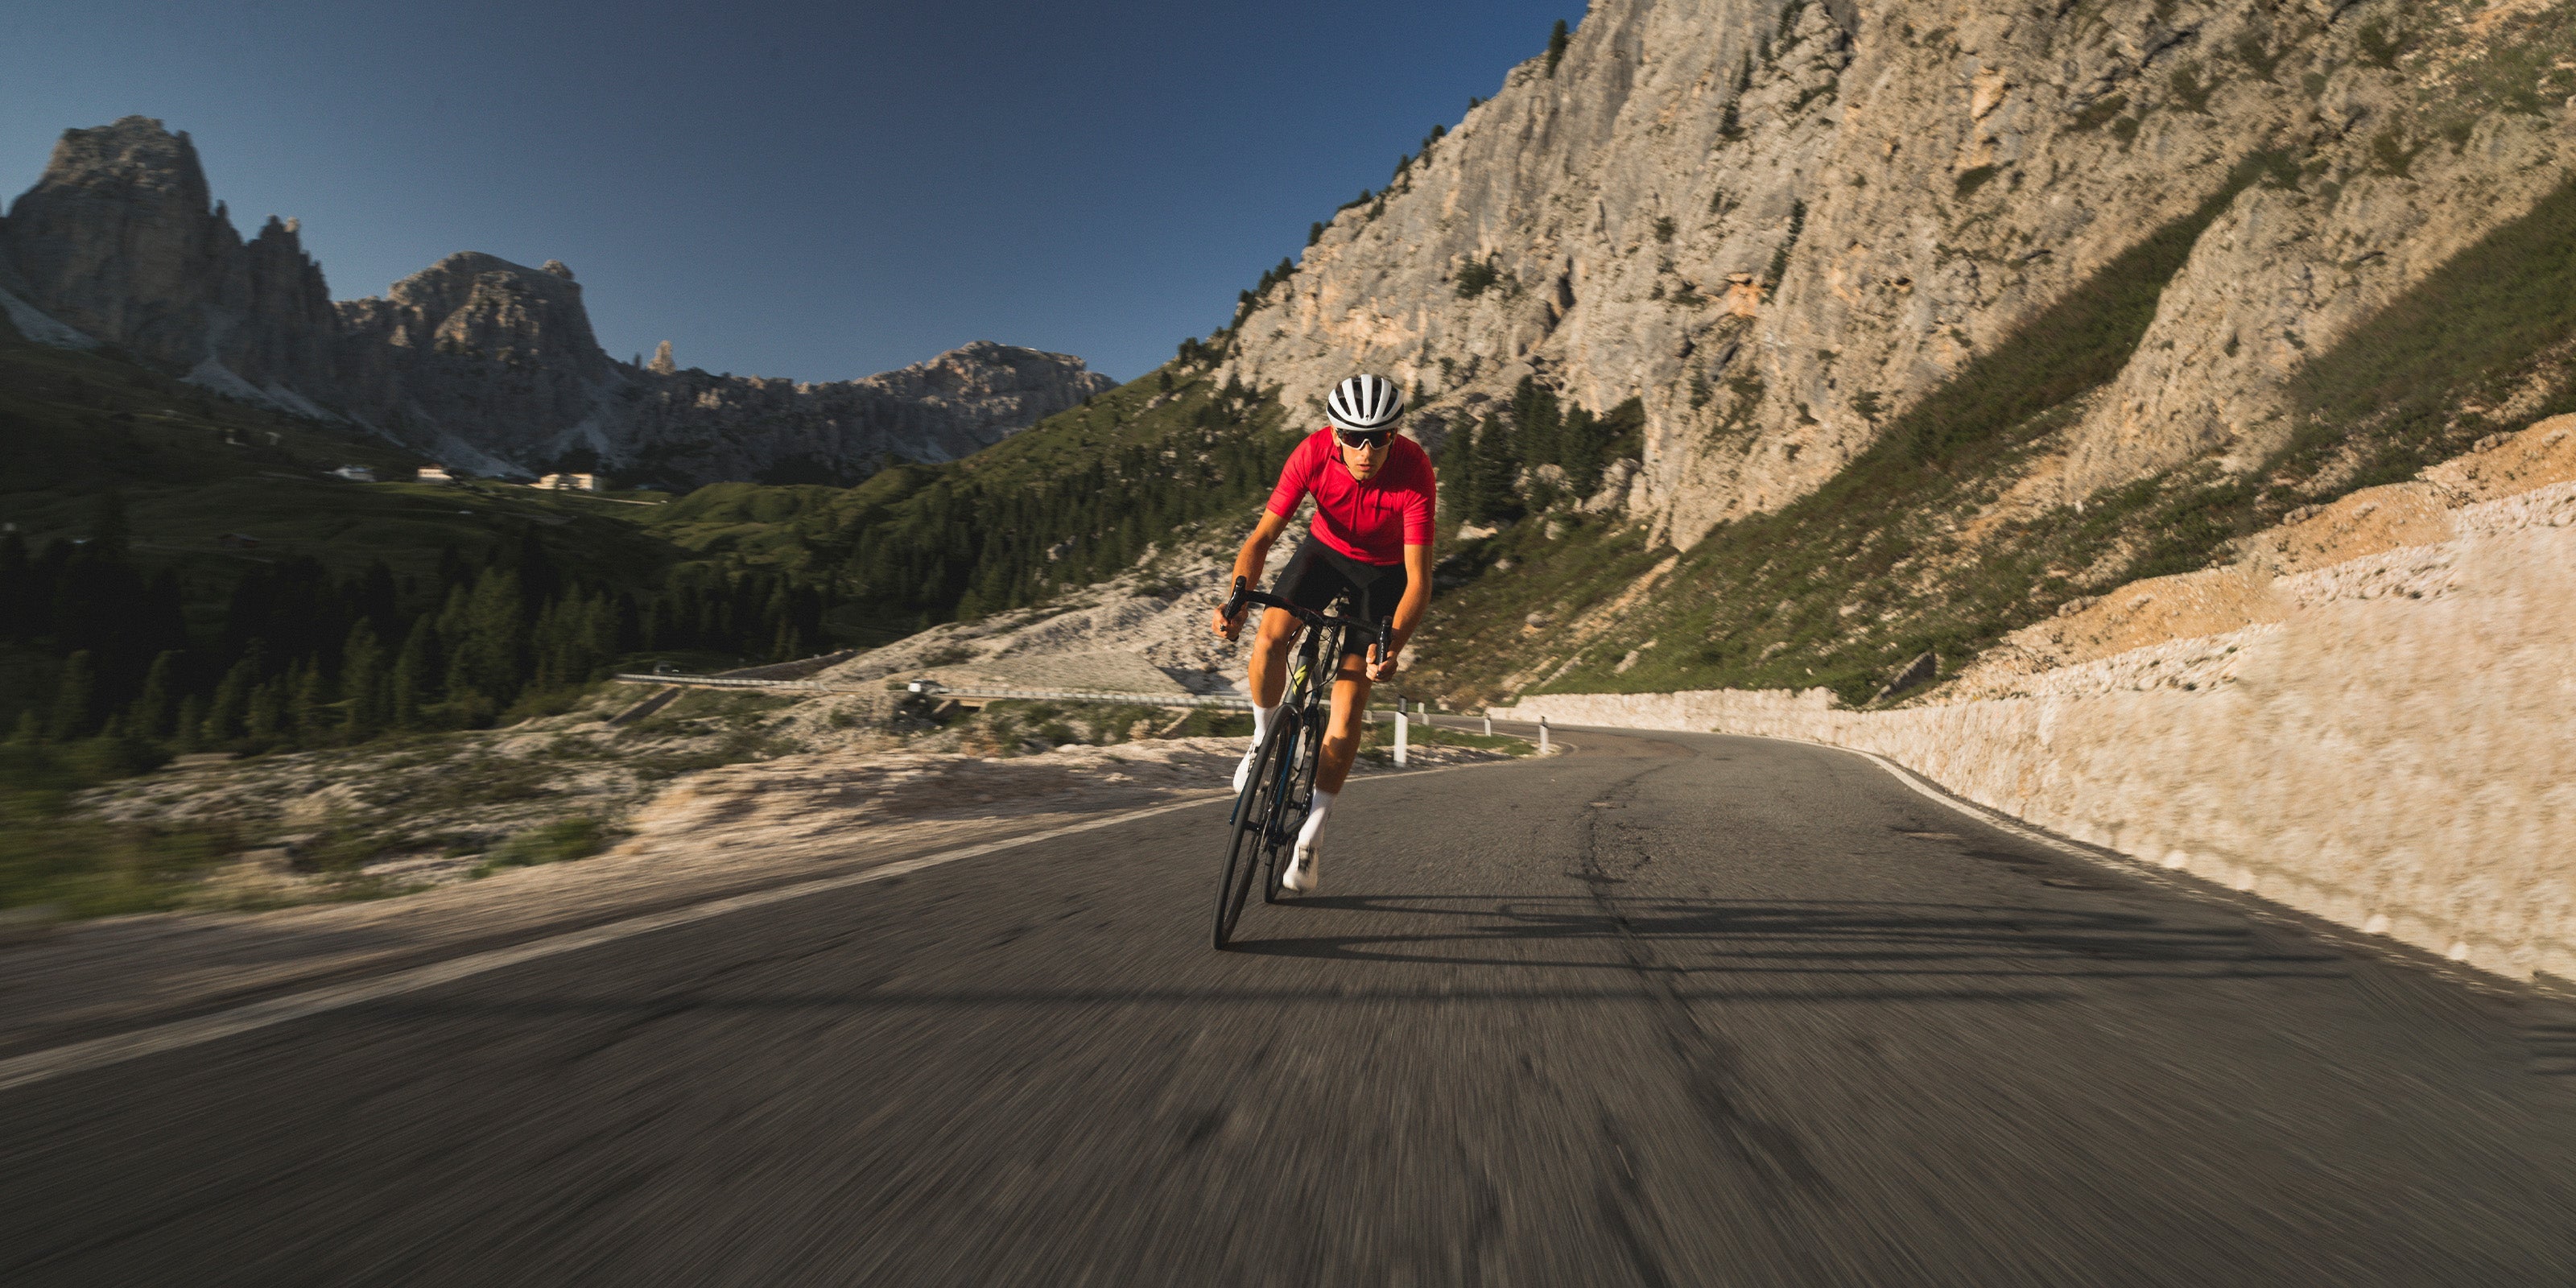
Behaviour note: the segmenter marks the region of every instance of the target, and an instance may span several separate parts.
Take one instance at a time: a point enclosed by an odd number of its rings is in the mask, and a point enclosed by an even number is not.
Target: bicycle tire
[[[1312,793],[1324,732],[1323,720],[1311,718],[1301,723],[1305,734],[1296,744],[1295,753],[1280,770],[1279,794],[1283,803],[1292,805],[1302,797],[1307,803],[1305,809],[1298,811],[1296,821],[1300,825],[1312,808]],[[1285,893],[1281,880],[1287,856],[1293,848],[1296,833],[1285,824],[1272,830],[1266,849],[1268,879],[1265,885],[1265,902],[1277,904]]]
[[[1297,820],[1300,825],[1312,808],[1313,789],[1330,715],[1330,698],[1338,678],[1337,671],[1326,676],[1320,693],[1311,691],[1301,727],[1305,735],[1296,745],[1295,755],[1280,770],[1280,800],[1291,803],[1303,799],[1306,803]],[[1286,827],[1273,830],[1267,849],[1267,878],[1264,889],[1265,903],[1280,903],[1285,892],[1281,882],[1285,854],[1293,850],[1294,836]],[[1331,637],[1331,656],[1339,659],[1348,629],[1340,626]]]
[[[1312,744],[1312,737],[1301,737],[1286,748],[1289,753],[1274,771],[1273,797],[1279,805],[1271,811],[1272,826],[1266,828],[1262,839],[1263,897],[1265,904],[1279,904],[1283,893],[1281,852],[1286,831],[1282,816],[1295,800],[1294,785],[1298,752]],[[1300,721],[1301,730],[1307,722]]]
[[[1253,770],[1236,805],[1233,825],[1217,891],[1212,943],[1220,951],[1228,945],[1250,893],[1251,884],[1260,871],[1262,857],[1280,800],[1278,775],[1271,772],[1285,738],[1297,724],[1292,713],[1284,711],[1263,742]]]

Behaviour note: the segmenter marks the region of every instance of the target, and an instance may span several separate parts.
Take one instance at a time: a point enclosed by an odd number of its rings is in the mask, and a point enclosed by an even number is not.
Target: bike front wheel
[[[1296,830],[1311,809],[1313,783],[1321,739],[1321,723],[1305,724],[1304,735],[1280,750],[1280,763],[1271,765],[1280,804],[1272,810],[1275,825],[1264,839],[1265,875],[1263,890],[1265,903],[1282,903],[1285,891],[1281,883],[1287,855],[1292,848]]]
[[[1278,762],[1293,743],[1296,720],[1284,710],[1263,742],[1251,774],[1235,808],[1233,825],[1217,891],[1212,946],[1222,950],[1230,942],[1255,880],[1259,879],[1279,814],[1284,808],[1284,775],[1278,772]]]

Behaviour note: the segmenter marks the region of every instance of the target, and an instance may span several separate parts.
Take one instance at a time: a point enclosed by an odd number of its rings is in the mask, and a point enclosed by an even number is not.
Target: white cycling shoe
[[[1300,894],[1311,893],[1319,887],[1319,848],[1316,844],[1300,842],[1295,849],[1290,863],[1281,875],[1281,888],[1287,892]]]
[[[1247,750],[1234,773],[1233,788],[1238,794],[1243,791],[1253,773],[1261,746],[1260,740],[1256,738]]]

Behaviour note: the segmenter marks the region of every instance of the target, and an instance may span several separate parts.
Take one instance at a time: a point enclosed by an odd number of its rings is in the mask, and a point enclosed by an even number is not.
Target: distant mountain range
[[[559,468],[606,469],[623,481],[689,486],[716,481],[855,483],[892,457],[938,462],[969,454],[1115,385],[1076,357],[979,341],[899,371],[825,384],[708,373],[674,364],[667,341],[651,362],[616,361],[597,345],[573,271],[553,259],[533,269],[484,253],[458,252],[392,286],[384,296],[333,302],[320,267],[301,248],[296,221],[272,217],[246,242],[211,192],[189,135],[132,115],[102,128],[67,130],[42,178],[0,218],[0,308],[27,339],[77,349],[106,344],[212,391],[317,419],[345,421],[464,470],[515,477]]]

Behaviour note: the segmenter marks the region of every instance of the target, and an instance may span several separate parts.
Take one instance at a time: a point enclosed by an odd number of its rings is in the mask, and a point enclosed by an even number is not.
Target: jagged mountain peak
[[[978,339],[901,369],[867,378],[887,385],[914,384],[928,389],[993,391],[1010,387],[1014,382],[1033,380],[1052,386],[1072,372],[1075,384],[1091,394],[1116,386],[1110,378],[1090,371],[1080,357]]]
[[[318,266],[302,252],[296,221],[270,216],[245,243],[211,193],[190,137],[146,116],[128,116],[104,126],[66,131],[44,176],[0,225],[0,300],[18,333],[65,345],[103,340],[220,393],[315,417],[342,416],[429,454],[475,470],[539,472],[569,462],[677,485],[748,478],[851,483],[891,456],[937,461],[971,453],[1111,385],[1076,358],[981,340],[892,373],[819,385],[678,369],[665,344],[648,367],[617,363],[600,349],[575,273],[559,258],[531,267],[484,251],[457,251],[391,285],[382,295],[333,303]]]
[[[146,195],[164,195],[192,204],[197,213],[205,213],[210,201],[210,190],[191,138],[185,131],[170,132],[159,119],[130,114],[102,127],[67,129],[58,141],[44,174],[21,202],[65,189],[99,191],[125,199]]]
[[[579,286],[568,273],[528,267],[484,252],[461,250],[393,284],[381,301],[355,301],[340,306],[345,324],[361,329],[391,325],[387,341],[406,346],[442,340],[448,349],[491,353],[511,361],[564,363],[591,378],[601,374],[609,359],[598,347]]]
[[[222,206],[212,202],[197,153],[187,133],[168,131],[160,120],[136,115],[100,127],[66,130],[40,180],[13,203],[0,250],[16,271],[5,276],[25,290],[23,303],[79,333],[106,341],[211,388],[307,414],[321,413],[300,391],[330,388],[335,323],[321,270],[302,252],[294,224],[274,219],[245,245]]]

